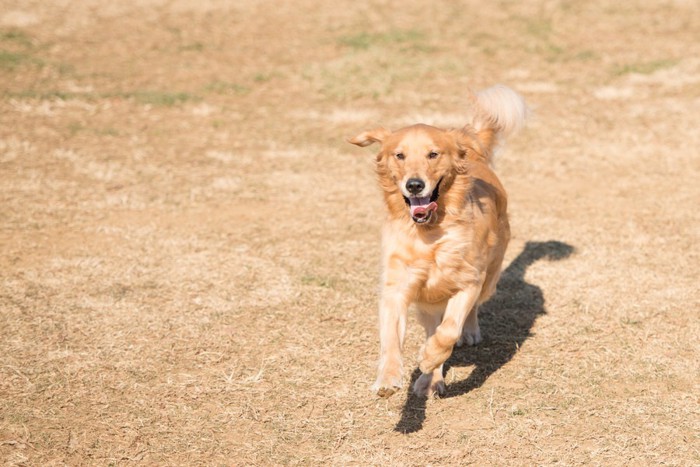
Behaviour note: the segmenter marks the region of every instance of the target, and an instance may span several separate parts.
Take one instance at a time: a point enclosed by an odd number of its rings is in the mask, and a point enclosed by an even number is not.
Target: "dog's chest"
[[[475,270],[468,262],[466,256],[469,243],[468,239],[455,235],[448,235],[430,244],[417,242],[417,250],[422,253],[419,260],[413,266],[417,274],[416,288],[415,293],[418,301],[429,302],[438,302],[448,299],[473,279]]]

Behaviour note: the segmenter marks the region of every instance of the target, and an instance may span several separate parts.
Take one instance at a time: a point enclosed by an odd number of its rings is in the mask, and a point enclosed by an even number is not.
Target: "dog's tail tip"
[[[501,84],[497,84],[472,95],[475,105],[474,125],[478,131],[488,127],[497,131],[502,137],[506,137],[519,131],[524,125],[530,114],[530,111],[523,97],[508,86]]]

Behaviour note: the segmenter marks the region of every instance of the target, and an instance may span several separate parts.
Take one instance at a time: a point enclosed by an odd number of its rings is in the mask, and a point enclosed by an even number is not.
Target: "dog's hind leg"
[[[457,348],[464,345],[471,346],[476,345],[482,341],[482,338],[478,321],[478,305],[475,305],[468,315],[463,328],[462,333],[456,344]]]

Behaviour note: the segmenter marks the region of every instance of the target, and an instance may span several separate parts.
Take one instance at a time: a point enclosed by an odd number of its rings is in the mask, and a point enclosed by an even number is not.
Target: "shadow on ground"
[[[524,278],[527,268],[540,259],[559,260],[569,257],[574,250],[573,246],[557,241],[528,242],[522,251],[503,272],[495,295],[480,308],[479,319],[484,341],[475,347],[456,348],[443,369],[446,373],[450,367],[474,366],[473,370],[467,378],[447,386],[447,391],[443,398],[456,397],[467,393],[483,385],[488,378],[513,358],[524,342],[532,335],[531,330],[538,316],[546,313],[542,290],[537,286],[526,282]],[[402,410],[402,416],[395,428],[396,432],[411,433],[421,430],[425,419],[426,397],[418,396],[411,391]],[[411,386],[420,375],[420,371],[416,369],[411,376]]]

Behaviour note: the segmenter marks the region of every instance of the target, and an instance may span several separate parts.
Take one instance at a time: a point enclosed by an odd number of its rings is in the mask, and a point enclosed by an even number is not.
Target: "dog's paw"
[[[472,346],[479,344],[482,340],[482,338],[479,326],[477,325],[475,328],[469,329],[465,327],[461,336],[455,345],[458,347],[462,347],[463,345]]]
[[[382,387],[376,387],[375,391],[374,392],[381,398],[387,398],[391,396],[401,388],[399,387],[393,386],[389,387],[385,386],[380,386]]]
[[[413,392],[417,395],[423,397],[427,397],[440,396],[445,394],[446,390],[445,381],[441,378],[433,378],[433,374],[429,374],[423,373],[415,382],[413,386]]]
[[[394,362],[391,365],[385,362],[380,365],[377,378],[372,387],[372,391],[376,393],[379,397],[386,398],[392,395],[403,387],[403,374],[401,362]]]
[[[388,398],[396,392],[400,390],[403,385],[402,383],[402,379],[399,375],[399,377],[384,378],[380,377],[377,380],[372,386],[372,392],[376,393],[379,397],[384,398]]]

